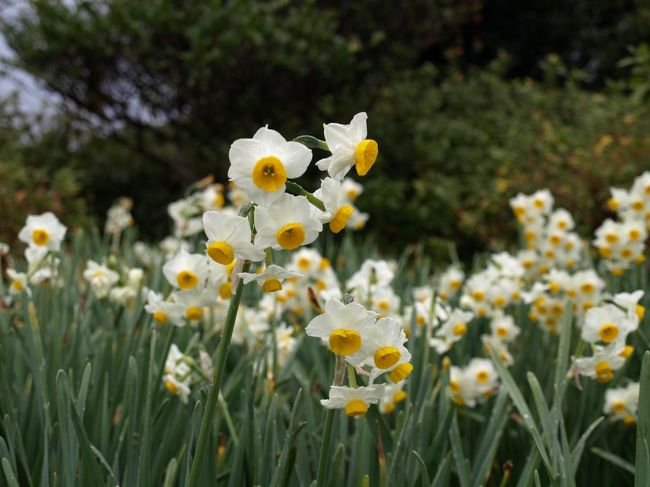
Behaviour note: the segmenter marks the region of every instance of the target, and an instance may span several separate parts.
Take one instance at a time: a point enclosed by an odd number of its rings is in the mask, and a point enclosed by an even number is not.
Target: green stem
[[[350,387],[356,388],[357,386],[355,371],[353,366],[348,364],[347,368],[348,378],[348,383]]]
[[[290,181],[285,182],[287,189],[294,194],[305,196],[309,202],[323,212],[326,211],[323,201],[316,197],[311,193],[306,190],[298,184]]]
[[[205,456],[212,416],[214,415],[217,400],[224,372],[227,355],[235,324],[236,318],[244,287],[243,281],[239,280],[235,293],[230,303],[225,322],[223,334],[218,346],[215,363],[213,383],[209,392],[202,420],[196,449],[191,468],[188,487],[196,487],[198,483],[201,471],[201,464]],[[250,263],[246,262],[243,267],[242,272],[247,272],[250,267]]]
[[[332,433],[333,422],[336,409],[328,409],[324,428],[318,467],[316,487],[323,487],[325,483],[328,463],[328,456]],[[346,368],[346,364],[343,356],[337,355],[336,356],[335,374],[332,385],[334,386],[338,386],[342,384]]]

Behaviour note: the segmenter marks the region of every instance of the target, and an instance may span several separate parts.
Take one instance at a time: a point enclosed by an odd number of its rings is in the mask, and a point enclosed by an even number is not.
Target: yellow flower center
[[[631,249],[627,247],[621,251],[621,254],[622,258],[626,259],[630,259],[632,257],[633,253],[632,249]]]
[[[609,244],[613,244],[617,243],[619,238],[618,235],[617,235],[613,233],[609,233],[605,235],[605,239]]]
[[[581,285],[581,291],[585,294],[590,294],[595,290],[595,286],[591,283],[588,282]]]
[[[604,323],[599,330],[599,334],[601,339],[604,343],[608,344],[615,340],[619,333],[619,329],[617,325],[613,323]]]
[[[401,354],[399,350],[395,347],[389,346],[384,346],[386,347],[381,347],[375,352],[374,357],[375,364],[378,368],[387,369],[391,367],[401,358]]]
[[[329,337],[329,344],[333,353],[344,356],[352,354],[359,350],[361,346],[361,335],[356,330],[339,328],[332,332]]]
[[[538,209],[540,209],[540,210],[544,208],[544,200],[540,198],[535,198],[533,201],[534,206]]]
[[[632,209],[633,209],[636,211],[642,211],[644,208],[644,204],[643,200],[635,200],[631,205]]]
[[[46,230],[42,229],[35,229],[32,233],[32,240],[36,246],[46,246],[49,241],[49,234]]]
[[[378,154],[378,146],[377,142],[371,139],[363,139],[356,147],[354,153],[356,165],[356,171],[359,176],[365,176],[374,164]]]
[[[192,307],[187,308],[185,312],[185,316],[188,320],[195,321],[201,319],[203,315],[203,311],[200,307],[196,306],[192,306]]]
[[[196,274],[191,271],[185,270],[178,273],[177,278],[177,282],[178,286],[182,289],[191,289],[195,287],[198,283],[198,278]]]
[[[308,258],[304,257],[300,257],[297,262],[297,265],[299,269],[305,271],[309,269],[311,261]]]
[[[365,415],[368,409],[368,405],[364,401],[360,400],[352,400],[347,403],[345,407],[345,411],[346,415],[351,417]]]
[[[502,326],[498,326],[496,329],[496,333],[500,338],[504,338],[507,337],[508,333],[508,331],[506,327]]]
[[[167,321],[168,315],[163,311],[158,310],[153,313],[153,319],[160,324],[164,324]]]
[[[458,279],[452,279],[450,282],[450,286],[454,291],[458,291],[461,285],[461,281]]]
[[[476,373],[476,379],[478,383],[483,384],[487,383],[490,379],[490,375],[488,371],[482,370]]]
[[[19,292],[23,290],[24,288],[24,287],[22,282],[18,280],[14,280],[13,282],[12,280],[11,286],[14,290]]]
[[[630,345],[626,345],[620,353],[619,356],[623,357],[624,358],[628,358],[634,351],[634,347]]]
[[[413,370],[413,366],[409,363],[402,363],[390,372],[389,376],[392,381],[396,383],[401,381],[405,379]]]
[[[640,305],[637,304],[635,310],[637,316],[640,321],[642,321],[645,315],[645,311],[646,311],[644,306]]]
[[[623,421],[626,426],[630,426],[636,423],[636,419],[635,416],[631,415],[626,415],[623,419]]]
[[[629,236],[632,241],[634,241],[638,240],[641,236],[641,232],[640,230],[636,228],[632,228],[629,232]]]
[[[319,266],[320,270],[324,270],[322,271],[329,269],[331,265],[329,259],[325,258],[322,258],[320,261]]]
[[[338,233],[345,228],[354,210],[353,206],[347,205],[342,205],[339,209],[334,217],[329,224],[330,230],[334,233]]]
[[[227,265],[231,263],[234,259],[234,253],[233,249],[231,245],[225,241],[218,242],[213,242],[208,244],[207,249],[207,254],[216,262],[223,265]]]
[[[610,210],[615,211],[619,208],[619,203],[617,199],[613,198],[609,198],[607,201],[607,206],[608,206]]]
[[[622,401],[617,401],[613,403],[612,404],[612,409],[615,413],[620,414],[624,413],[626,409],[625,403]]]
[[[275,292],[281,290],[282,290],[282,285],[280,281],[277,279],[273,278],[267,280],[263,283],[262,288],[264,292]]]
[[[458,393],[460,390],[460,385],[458,381],[454,379],[451,379],[450,382],[450,388],[454,393]]]
[[[613,377],[613,373],[610,364],[605,361],[601,361],[603,362],[598,362],[595,366],[594,370],[596,374],[596,379],[599,383],[603,384],[609,382]]]
[[[390,403],[385,403],[383,407],[384,410],[383,411],[384,414],[388,414],[392,413],[395,409],[396,406],[394,402],[388,402]]]
[[[559,235],[555,234],[550,237],[550,243],[555,246],[559,245],[560,244],[562,239],[561,238]]]
[[[287,181],[287,174],[284,166],[280,160],[274,156],[269,156],[261,158],[257,161],[253,169],[252,178],[255,185],[264,190],[270,192],[274,192],[280,189]]]
[[[289,250],[293,250],[299,247],[305,241],[305,233],[303,225],[299,223],[290,223],[280,228],[276,233],[276,238],[279,245],[283,248]]]
[[[395,403],[403,401],[405,398],[406,400],[407,395],[406,391],[401,390],[397,392],[396,392],[393,397],[393,400]]]
[[[231,281],[229,281],[222,283],[219,289],[219,295],[223,300],[229,299],[232,295],[232,286],[230,282]]]
[[[218,207],[219,208],[223,207],[225,203],[225,201],[224,197],[222,193],[216,193],[218,194],[214,197],[213,202],[214,206]]]
[[[610,248],[605,246],[599,248],[598,251],[601,256],[601,257],[608,258],[612,255],[612,252]]]
[[[482,301],[484,299],[485,295],[485,293],[479,290],[472,292],[472,294],[471,294],[474,300],[478,301]]]
[[[551,293],[556,294],[560,292],[561,288],[560,284],[559,283],[555,281],[551,281],[549,285],[549,291],[550,289]]]
[[[173,395],[178,395],[178,388],[177,384],[173,381],[169,379],[165,381],[165,386],[168,391]]]
[[[506,303],[506,299],[505,297],[500,295],[500,296],[495,297],[494,302],[495,306],[499,307],[499,308],[503,307]]]
[[[458,323],[453,326],[453,334],[456,336],[463,336],[467,331],[467,325],[463,323]]]

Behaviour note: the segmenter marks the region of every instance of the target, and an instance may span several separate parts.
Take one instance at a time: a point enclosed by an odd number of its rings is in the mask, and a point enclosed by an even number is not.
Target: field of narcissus
[[[396,486],[650,485],[650,332],[645,314],[649,296],[646,241],[650,227],[650,171],[640,175],[624,188],[611,188],[610,216],[593,235],[578,235],[570,208],[555,207],[552,188],[511,196],[510,205],[520,230],[519,247],[476,257],[472,263],[459,262],[452,250],[448,266],[435,265],[420,246],[408,247],[399,255],[381,255],[372,238],[355,235],[371,217],[355,205],[382,146],[368,134],[366,113],[359,113],[347,124],[325,123],[323,138],[305,135],[289,139],[267,126],[231,144],[227,186],[204,178],[168,207],[173,231],[159,243],[136,242],[137,226],[130,213],[135,202],[123,197],[109,210],[103,230],[69,228],[51,212],[29,216],[11,248],[3,243],[0,324],[0,485],[15,486]],[[323,172],[318,187],[304,187],[296,182],[312,164]]]

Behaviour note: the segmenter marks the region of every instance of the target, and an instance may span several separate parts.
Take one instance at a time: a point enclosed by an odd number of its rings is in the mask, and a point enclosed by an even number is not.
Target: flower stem
[[[336,409],[328,409],[327,412],[324,428],[318,467],[316,487],[323,487],[325,483],[327,471],[329,447],[331,441],[333,422]],[[345,375],[346,365],[344,357],[339,355],[336,355],[335,373],[332,385],[337,386],[342,384]]]
[[[326,211],[323,201],[318,198],[298,184],[290,181],[288,181],[285,183],[288,190],[295,194],[305,196],[309,202],[323,212]]]
[[[196,449],[191,468],[188,486],[193,487],[197,486],[202,468],[201,465],[206,455],[207,442],[212,419],[214,414],[221,384],[223,377],[227,355],[235,324],[237,314],[243,291],[244,284],[241,279],[238,284],[234,295],[231,300],[226,317],[223,334],[218,345],[214,369],[214,376],[212,385],[209,392],[202,420]],[[246,262],[243,267],[243,272],[247,272],[250,267],[250,263]]]

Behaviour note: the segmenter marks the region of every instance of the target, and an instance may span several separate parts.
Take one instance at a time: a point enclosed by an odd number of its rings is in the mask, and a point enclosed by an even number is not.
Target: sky
[[[56,101],[55,97],[46,90],[29,74],[10,65],[11,61],[15,58],[14,53],[8,45],[2,32],[0,32],[0,99],[4,99],[14,93],[18,93],[18,105],[20,110],[27,114],[33,115],[51,110]],[[3,7],[0,12],[3,18],[11,18],[24,4],[24,0],[15,0],[13,3]]]

